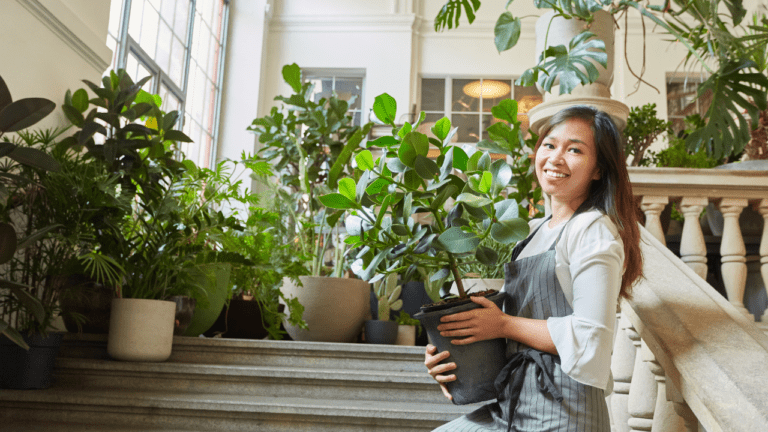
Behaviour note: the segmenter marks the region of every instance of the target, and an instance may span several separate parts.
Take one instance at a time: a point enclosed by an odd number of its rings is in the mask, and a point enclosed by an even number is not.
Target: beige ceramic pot
[[[297,298],[304,308],[303,318],[310,330],[304,330],[284,322],[286,330],[293,340],[300,341],[331,342],[354,342],[360,333],[365,321],[370,318],[370,285],[366,282],[358,279],[323,277],[299,276],[303,286],[297,286],[286,277],[283,281],[282,292],[288,298]]]
[[[133,361],[162,362],[169,358],[172,350],[176,303],[171,301],[116,298],[112,303],[107,350],[109,355],[116,360]]]
[[[395,344],[398,345],[402,345],[411,346],[415,345],[416,331],[416,326],[412,325],[398,325],[398,331],[397,338]]]

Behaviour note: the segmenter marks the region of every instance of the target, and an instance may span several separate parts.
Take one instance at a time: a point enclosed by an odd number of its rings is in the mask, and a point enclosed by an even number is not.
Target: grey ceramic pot
[[[367,343],[376,344],[386,344],[390,345],[395,344],[397,338],[398,328],[397,322],[393,321],[371,320],[367,320],[365,323],[365,334]]]
[[[433,344],[437,347],[437,352],[450,351],[450,356],[446,362],[456,362],[457,368],[452,372],[456,375],[457,380],[447,384],[448,389],[453,398],[453,404],[460,405],[475,403],[495,399],[497,395],[494,385],[494,380],[506,363],[506,339],[496,339],[478,342],[467,345],[454,345],[450,343],[452,338],[442,337],[437,329],[441,317],[478,308],[479,306],[469,300],[465,302],[451,304],[446,307],[430,308],[424,308],[413,317],[421,322]],[[497,292],[486,297],[502,309],[506,293],[502,292]]]

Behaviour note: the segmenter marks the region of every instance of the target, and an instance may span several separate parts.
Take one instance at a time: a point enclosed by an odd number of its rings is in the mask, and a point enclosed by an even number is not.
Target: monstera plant
[[[711,103],[705,115],[706,123],[686,137],[686,147],[693,152],[705,148],[709,154],[717,159],[740,153],[750,139],[750,131],[757,129],[760,112],[767,109],[766,94],[768,82],[765,72],[768,67],[768,20],[756,10],[749,18],[742,0],[660,1],[656,4],[631,0],[589,0],[585,1],[563,0],[555,2],[533,0],[536,8],[554,10],[554,17],[585,20],[585,30],[568,45],[549,46],[542,54],[537,64],[523,73],[518,83],[522,85],[532,85],[537,83],[549,92],[557,76],[564,85],[559,86],[561,93],[568,93],[575,85],[595,82],[598,75],[591,59],[605,66],[605,44],[588,30],[597,11],[605,11],[615,16],[635,9],[642,20],[648,20],[668,33],[672,41],[682,44],[688,51],[684,62],[691,62],[706,73],[707,79],[698,87],[698,97],[711,92]],[[435,20],[436,31],[459,26],[462,10],[471,24],[481,4],[481,0],[448,0],[438,13]],[[495,43],[499,53],[517,45],[521,31],[521,17],[515,17],[510,11],[503,11],[495,25]],[[509,0],[506,4],[507,9],[513,2]],[[584,72],[579,70],[578,65],[584,67]]]

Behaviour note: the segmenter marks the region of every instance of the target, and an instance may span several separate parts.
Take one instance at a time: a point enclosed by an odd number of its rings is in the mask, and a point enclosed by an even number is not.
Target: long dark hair
[[[579,119],[591,124],[597,156],[597,165],[601,178],[592,181],[587,199],[577,209],[576,214],[594,208],[608,216],[618,228],[623,244],[625,256],[625,269],[622,279],[620,297],[631,298],[631,288],[635,281],[643,276],[643,260],[640,248],[640,236],[637,211],[627,168],[626,157],[620,134],[615,124],[608,114],[593,107],[580,105],[566,108],[553,115],[541,131],[540,137],[535,148],[537,152],[543,140],[555,126],[572,119]]]

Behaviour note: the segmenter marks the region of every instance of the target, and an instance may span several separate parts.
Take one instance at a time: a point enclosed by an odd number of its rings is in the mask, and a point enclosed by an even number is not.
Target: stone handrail
[[[768,339],[743,305],[747,271],[745,246],[739,225],[739,216],[744,208],[751,206],[762,215],[764,223],[759,254],[762,276],[768,287],[768,172],[751,171],[651,168],[629,168],[633,190],[646,217],[642,238],[646,278],[635,286],[632,299],[621,303],[612,367],[615,383],[614,392],[610,398],[613,431],[689,432],[708,431],[768,431],[768,374],[764,370],[768,360]],[[702,209],[711,202],[723,213],[724,223],[720,246],[722,281],[728,296],[727,300],[703,279],[707,276],[707,250],[699,219]],[[673,200],[685,217],[680,244],[680,259],[665,247],[665,237],[660,220],[661,211]]]

